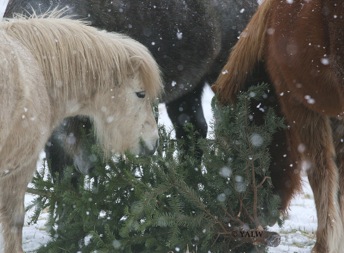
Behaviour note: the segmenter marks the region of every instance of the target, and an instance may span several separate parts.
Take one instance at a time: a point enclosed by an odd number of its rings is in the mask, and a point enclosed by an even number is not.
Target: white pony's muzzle
[[[146,142],[141,142],[140,148],[139,155],[147,156],[149,155],[153,155],[157,149],[159,145],[159,139],[156,139],[155,143],[152,143],[148,145],[147,144]]]

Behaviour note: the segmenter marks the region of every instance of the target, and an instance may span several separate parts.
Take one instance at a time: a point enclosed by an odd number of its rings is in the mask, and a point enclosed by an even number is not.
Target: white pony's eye
[[[144,92],[146,91],[139,91],[141,92],[136,92],[137,97],[140,98],[145,98],[146,93]]]

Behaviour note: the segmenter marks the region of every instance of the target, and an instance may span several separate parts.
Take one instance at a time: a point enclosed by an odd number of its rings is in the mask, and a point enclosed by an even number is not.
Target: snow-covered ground
[[[317,222],[312,192],[306,177],[304,177],[303,192],[294,198],[291,204],[289,214],[284,223],[283,227],[280,228],[276,225],[270,228],[270,230],[280,233],[282,238],[281,244],[275,248],[270,248],[269,252],[274,253],[309,253],[315,241],[314,231],[316,230]],[[47,213],[41,215],[37,224],[29,224],[27,223],[32,212],[28,212],[26,215],[26,221],[23,233],[23,247],[26,252],[34,253],[37,248],[49,241],[49,237],[46,231],[45,224],[47,217]],[[203,100],[203,106],[208,124],[212,121],[212,114],[210,104],[213,94],[208,85],[205,89]],[[159,123],[163,123],[168,129],[172,128],[171,123],[166,113],[165,105],[160,105],[159,108],[160,114]],[[27,205],[33,200],[34,196],[30,194],[26,194],[25,203]],[[3,242],[0,237],[0,253]]]
[[[270,248],[269,253],[310,253],[313,246],[315,242],[315,233],[317,226],[317,220],[312,191],[308,182],[308,180],[305,176],[303,179],[303,192],[301,193],[293,199],[290,206],[288,215],[281,229],[277,224],[269,229],[272,231],[277,232],[281,235],[281,243],[278,247],[274,248]]]

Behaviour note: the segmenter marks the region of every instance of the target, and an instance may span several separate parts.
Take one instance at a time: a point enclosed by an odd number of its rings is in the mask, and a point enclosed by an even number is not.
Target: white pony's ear
[[[0,22],[1,22],[4,16],[7,6],[9,2],[9,0],[1,0],[0,3]]]
[[[143,59],[141,57],[135,56],[133,56],[130,58],[131,62],[132,74],[134,74],[141,70],[142,66],[144,63]]]

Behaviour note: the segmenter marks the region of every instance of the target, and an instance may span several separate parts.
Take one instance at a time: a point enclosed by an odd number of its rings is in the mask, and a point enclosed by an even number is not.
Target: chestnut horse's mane
[[[239,91],[243,86],[249,75],[250,75],[257,63],[257,62],[261,60],[264,48],[264,43],[270,9],[271,5],[274,0],[265,0],[254,15],[249,24],[241,34],[239,40],[233,48],[226,64],[223,68],[217,80],[212,88],[215,93],[221,94],[222,95],[217,97],[222,104],[226,104],[229,102],[234,102]]]

